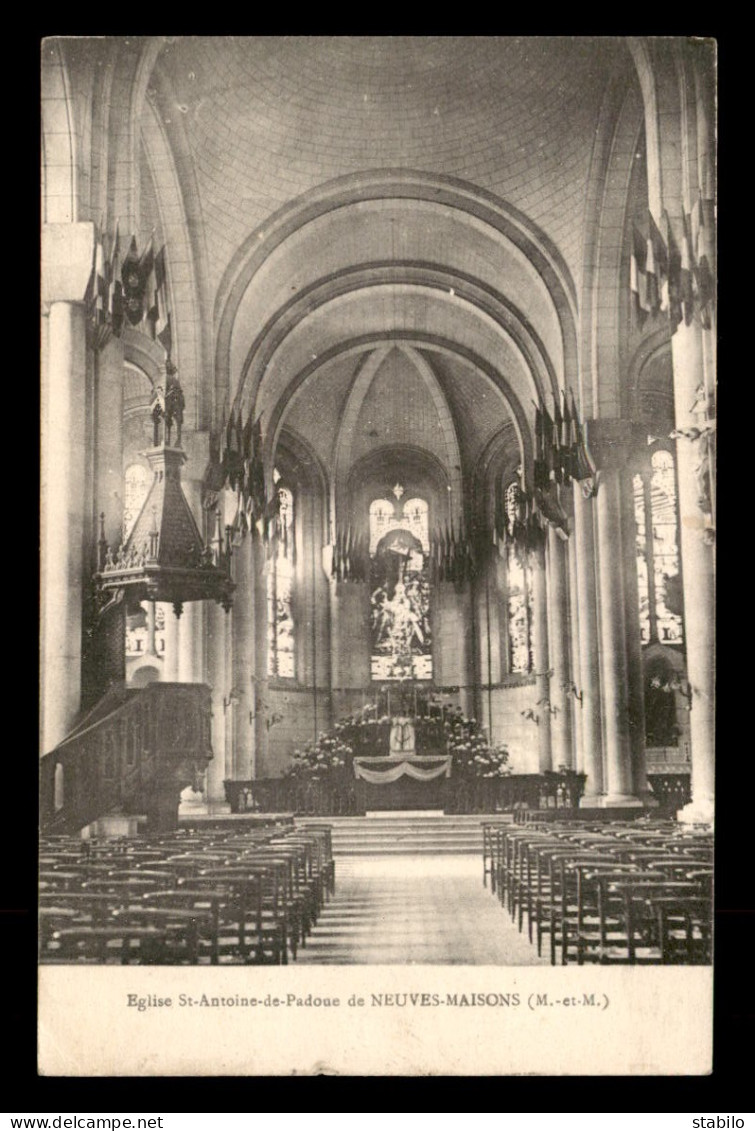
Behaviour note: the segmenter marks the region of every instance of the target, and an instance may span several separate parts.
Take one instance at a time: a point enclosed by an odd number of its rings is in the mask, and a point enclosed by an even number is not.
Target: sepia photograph
[[[41,1075],[341,1075],[704,1074],[711,1070],[714,828],[716,439],[716,42],[686,36],[60,36],[41,41],[41,558],[38,978]]]

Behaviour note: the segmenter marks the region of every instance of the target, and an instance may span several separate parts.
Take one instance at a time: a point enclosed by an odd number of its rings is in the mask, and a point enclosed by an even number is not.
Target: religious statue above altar
[[[392,723],[389,738],[389,755],[394,756],[401,755],[414,755],[416,746],[416,734],[414,721],[410,718],[404,717],[394,717]]]

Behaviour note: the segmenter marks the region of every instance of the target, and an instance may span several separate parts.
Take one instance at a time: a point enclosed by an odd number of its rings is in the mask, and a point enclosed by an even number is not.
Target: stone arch
[[[168,114],[168,107],[176,102],[173,90],[158,61],[152,73],[145,101],[141,124],[141,135],[145,155],[161,212],[161,225],[168,252],[168,280],[172,299],[171,310],[175,320],[177,342],[182,352],[176,357],[179,375],[196,397],[196,428],[207,429],[215,412],[213,381],[207,379],[213,366],[211,300],[208,278],[206,245],[199,235],[203,229],[195,167],[181,114]]]
[[[231,383],[229,368],[231,333],[243,295],[255,273],[275,247],[313,219],[325,213],[363,201],[388,198],[425,200],[440,204],[481,221],[523,253],[547,288],[559,326],[563,345],[565,374],[573,380],[577,374],[576,290],[567,267],[553,243],[520,212],[493,195],[455,178],[436,176],[405,170],[390,170],[346,175],[318,187],[272,216],[261,229],[254,231],[243,244],[227,269],[219,288],[215,312],[217,332],[216,364],[217,398],[220,403]]]
[[[632,419],[640,419],[639,393],[643,370],[662,353],[671,350],[671,335],[669,325],[665,324],[646,337],[637,348],[630,361],[627,370],[627,392],[631,408]]]
[[[420,348],[429,347],[452,357],[459,356],[473,365],[497,387],[502,394],[510,411],[525,466],[531,471],[533,456],[532,432],[527,413],[504,375],[480,355],[456,342],[438,335],[412,331],[387,331],[381,334],[370,334],[349,339],[315,357],[289,382],[287,396],[288,400],[311,374],[327,361],[349,353],[360,354],[380,343],[401,341]],[[267,477],[272,471],[271,458],[286,406],[279,400],[266,424],[263,447],[263,459]]]
[[[628,84],[625,89],[617,117],[610,114],[603,124],[611,136],[603,141],[602,168],[595,168],[594,175],[601,181],[591,220],[591,261],[587,266],[584,282],[583,359],[583,378],[580,391],[582,416],[617,418],[624,414],[621,357],[622,312],[628,301],[628,260],[625,241],[625,234],[635,153],[642,134],[642,103],[636,84]]]
[[[559,378],[545,345],[526,315],[503,295],[467,276],[435,264],[382,262],[378,264],[360,264],[318,281],[295,296],[262,328],[249,349],[240,379],[239,396],[254,411],[259,390],[269,363],[292,329],[296,327],[303,316],[325,309],[330,303],[369,287],[389,286],[423,286],[434,296],[449,296],[465,302],[497,325],[502,333],[513,343],[533,381],[533,396],[558,395]]]
[[[346,484],[352,463],[352,453],[354,429],[367,394],[383,363],[392,349],[397,349],[408,358],[420,376],[437,413],[443,436],[447,465],[452,470],[449,482],[451,512],[455,513],[461,504],[462,491],[461,472],[461,458],[454,424],[446,398],[430,365],[412,346],[404,341],[379,347],[368,356],[358,370],[349,393],[338,435],[334,464],[331,505],[334,513],[345,496]]]

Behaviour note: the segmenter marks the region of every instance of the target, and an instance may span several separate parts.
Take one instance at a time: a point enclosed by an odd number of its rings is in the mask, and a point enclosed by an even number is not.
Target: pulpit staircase
[[[103,817],[126,814],[145,815],[148,828],[155,830],[176,828],[181,790],[194,785],[212,757],[210,741],[211,689],[203,684],[154,683],[136,691],[117,684],[78,723],[64,741],[40,760],[40,827],[47,833],[75,833]]]

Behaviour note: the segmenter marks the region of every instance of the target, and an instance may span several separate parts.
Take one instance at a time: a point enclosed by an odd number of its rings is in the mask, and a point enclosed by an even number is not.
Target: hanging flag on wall
[[[138,325],[142,318],[143,312],[143,279],[139,268],[140,260],[137,249],[136,238],[132,237],[127,253],[122,263],[121,274],[123,289],[125,315],[132,326]]]

